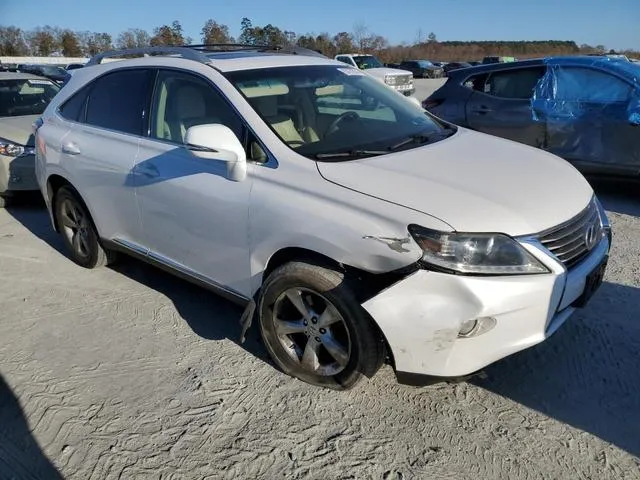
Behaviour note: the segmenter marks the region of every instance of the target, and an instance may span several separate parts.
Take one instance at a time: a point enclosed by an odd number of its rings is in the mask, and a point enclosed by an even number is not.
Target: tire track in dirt
[[[242,347],[235,343],[237,309],[177,280],[155,277],[154,269],[130,277],[114,271],[87,272],[74,266],[40,240],[11,224],[12,237],[2,242],[20,242],[55,268],[51,273],[32,263],[1,257],[0,266],[21,279],[0,295],[0,371],[10,384],[45,455],[53,461],[67,479],[150,478],[372,478],[538,479],[543,478],[640,479],[636,418],[640,418],[640,379],[637,374],[638,344],[637,302],[640,283],[636,258],[640,256],[640,219],[625,215],[613,216],[616,238],[607,283],[587,310],[578,314],[546,343],[488,369],[488,379],[458,384],[441,384],[419,389],[397,385],[391,368],[385,368],[373,379],[343,393],[316,389],[283,375],[264,359],[264,349],[251,340]],[[17,450],[0,454],[5,469],[38,476]],[[0,424],[0,448],[15,438]]]

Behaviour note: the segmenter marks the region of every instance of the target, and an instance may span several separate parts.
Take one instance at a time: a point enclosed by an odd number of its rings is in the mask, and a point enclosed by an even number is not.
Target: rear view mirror
[[[233,131],[225,125],[217,124],[205,124],[191,127],[187,130],[185,138],[185,144],[192,152],[197,157],[225,162],[227,166],[227,178],[234,181],[241,181],[246,178],[247,166],[246,152]]]

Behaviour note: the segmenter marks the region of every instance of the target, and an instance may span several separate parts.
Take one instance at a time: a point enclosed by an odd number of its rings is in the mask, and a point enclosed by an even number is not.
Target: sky
[[[143,28],[151,33],[155,27],[179,20],[188,36],[199,43],[201,28],[208,18],[228,25],[233,36],[238,36],[242,17],[249,17],[255,25],[272,24],[284,30],[290,30],[299,34],[329,32],[352,31],[355,24],[365,24],[371,32],[387,37],[391,43],[416,42],[421,32],[423,40],[429,32],[434,32],[439,40],[574,40],[579,44],[604,45],[608,48],[640,50],[640,0],[420,0],[321,0],[317,2],[301,0],[102,0],[29,0],[0,0],[0,25],[14,25],[26,30],[46,24],[76,30],[107,32],[116,38],[118,33],[129,28]]]

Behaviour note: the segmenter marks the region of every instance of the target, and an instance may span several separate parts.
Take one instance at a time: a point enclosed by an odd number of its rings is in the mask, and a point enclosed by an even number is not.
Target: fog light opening
[[[467,337],[473,333],[473,332],[476,328],[478,324],[478,320],[477,319],[473,319],[464,322],[462,324],[458,334],[459,337]]]
[[[495,318],[491,317],[478,317],[480,318],[468,320],[463,322],[459,330],[458,337],[461,338],[466,338],[475,337],[487,332],[495,326],[496,322]]]

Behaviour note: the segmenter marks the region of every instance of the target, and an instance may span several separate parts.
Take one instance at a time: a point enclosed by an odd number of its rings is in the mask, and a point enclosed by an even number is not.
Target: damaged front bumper
[[[411,378],[420,375],[440,377],[459,377],[469,375],[502,358],[542,342],[556,331],[575,310],[583,295],[589,276],[607,261],[611,238],[605,237],[581,263],[569,270],[542,248],[532,244],[524,246],[550,268],[550,274],[494,277],[463,276],[424,270],[419,270],[381,292],[363,304],[383,332],[391,350],[398,379]],[[476,331],[468,328],[476,320]]]
[[[29,191],[38,190],[38,186],[35,174],[35,158],[33,154],[26,154],[18,157],[9,157],[4,155],[0,155],[0,193],[5,194],[17,191]]]

